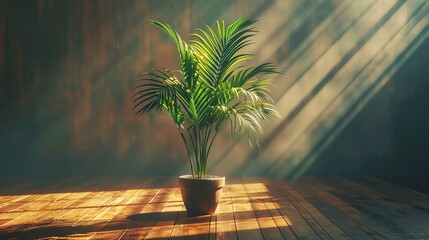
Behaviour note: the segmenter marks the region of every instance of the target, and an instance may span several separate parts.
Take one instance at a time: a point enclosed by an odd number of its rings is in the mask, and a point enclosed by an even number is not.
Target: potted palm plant
[[[250,39],[256,32],[252,26],[256,21],[246,18],[240,18],[227,27],[223,21],[217,21],[215,29],[207,26],[207,30],[197,29],[197,33],[191,35],[195,38],[187,43],[183,41],[178,33],[167,24],[160,21],[150,21],[165,32],[177,47],[181,66],[181,70],[153,69],[140,75],[133,99],[133,110],[138,115],[145,113],[166,111],[171,117],[176,126],[187,151],[191,174],[178,177],[183,200],[189,216],[215,213],[226,177],[207,174],[207,163],[214,140],[219,132],[225,124],[229,124],[232,135],[247,136],[250,143],[255,142],[262,133],[261,121],[279,115],[272,104],[269,75],[276,73],[275,67],[270,62],[254,66],[245,65],[245,61],[251,59],[253,55],[244,53],[240,50],[250,44]]]

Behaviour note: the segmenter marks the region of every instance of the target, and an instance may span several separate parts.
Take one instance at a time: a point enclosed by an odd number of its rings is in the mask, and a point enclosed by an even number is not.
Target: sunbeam
[[[408,2],[400,1],[393,2],[375,1],[360,1],[352,3],[353,8],[345,4],[330,17],[317,27],[291,55],[292,61],[288,61],[286,56],[283,63],[286,68],[285,74],[278,78],[286,78],[285,84],[278,85],[285,89],[281,93],[277,102],[283,118],[276,124],[267,126],[268,130],[266,136],[261,143],[261,148],[254,149],[243,159],[242,145],[233,145],[215,166],[219,169],[223,168],[222,159],[234,158],[237,164],[237,168],[234,174],[268,174],[272,176],[290,176],[297,177],[304,173],[306,168],[312,164],[323,149],[320,144],[327,144],[326,138],[334,139],[336,134],[331,134],[331,129],[337,129],[340,119],[353,115],[349,111],[357,105],[361,108],[370,98],[362,98],[369,89],[381,88],[376,83],[380,77],[386,78],[384,72],[388,70],[390,76],[395,72],[388,69],[398,69],[403,60],[398,59],[405,50],[409,56],[419,44],[414,42],[418,38],[420,43],[425,39],[420,36],[425,29],[428,19],[426,12],[428,7],[425,1]],[[341,27],[332,35],[324,34],[323,30],[329,28],[326,23],[335,24],[341,22]],[[397,67],[391,68],[392,63]]]

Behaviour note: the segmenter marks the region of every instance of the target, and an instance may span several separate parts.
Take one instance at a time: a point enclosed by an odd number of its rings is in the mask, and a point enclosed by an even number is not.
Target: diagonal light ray
[[[339,119],[329,124],[335,124],[335,127],[331,127],[328,131],[321,136],[317,137],[323,137],[310,153],[305,157],[305,161],[302,161],[297,169],[293,172],[292,177],[295,179],[301,176],[311,164],[315,161],[317,157],[338,135],[363,108],[386,84],[401,66],[429,36],[428,28],[427,26],[428,22],[426,22],[426,26],[419,35],[413,41],[388,68],[385,72],[383,72],[379,78],[372,84],[363,82],[353,87],[364,89],[365,91],[363,95],[359,97],[352,93],[353,86],[344,93],[345,100],[353,102],[354,99],[355,102],[346,113],[341,116],[338,116]],[[340,111],[345,111],[344,106],[341,106],[337,112],[333,113],[330,117],[337,116]],[[391,59],[386,58],[380,61],[383,64]],[[380,69],[375,70],[375,72],[379,73]],[[338,105],[337,101],[334,105]],[[316,136],[322,133],[317,133]]]
[[[283,116],[288,116],[292,113],[292,117],[287,120],[283,119],[268,127],[269,132],[266,136],[269,141],[261,145],[261,150],[255,150],[247,156],[243,156],[241,146],[234,146],[228,154],[223,156],[219,163],[224,159],[235,159],[227,165],[233,165],[235,169],[234,174],[251,175],[268,175],[281,177],[293,175],[298,177],[315,160],[322,149],[321,145],[329,142],[341,128],[335,125],[347,124],[343,119],[352,115],[349,111],[365,103],[368,89],[380,89],[374,84],[383,74],[384,78],[394,73],[383,73],[386,69],[397,69],[404,60],[396,61],[404,52],[410,52],[418,44],[413,42],[418,36],[422,39],[421,33],[425,29],[428,19],[427,12],[428,4],[424,1],[360,1],[352,3],[351,7],[343,6],[345,14],[339,14],[333,19],[329,18],[319,25],[294,54],[297,59],[292,63],[285,59],[282,66],[287,66],[286,79],[290,80],[298,76],[300,80],[280,97],[277,104]],[[331,24],[336,25],[342,23],[340,29],[334,34],[328,35],[322,31]],[[214,169],[224,169],[223,163]],[[396,67],[390,67],[394,62]]]
[[[303,121],[302,117],[310,119],[315,119],[301,133],[287,149],[287,151],[279,152],[278,161],[271,168],[272,172],[281,175],[289,175],[292,171],[295,178],[300,176],[305,170],[315,159],[318,155],[335,137],[368,101],[371,97],[371,94],[365,94],[369,90],[374,95],[388,80],[400,66],[421,43],[427,36],[427,27],[429,20],[426,14],[429,8],[428,4],[423,3],[423,6],[415,4],[414,9],[416,14],[406,19],[406,12],[401,13],[388,23],[375,35],[375,39],[367,44],[360,55],[374,52],[378,49],[381,49],[370,61],[362,67],[356,68],[358,71],[353,74],[348,71],[342,71],[332,80],[330,84],[335,84],[335,88],[339,89],[340,95],[332,101],[326,101],[334,95],[332,89],[324,88],[319,95],[315,97],[312,107],[320,106],[322,102],[326,102],[326,108],[322,111],[318,111],[321,117],[313,117],[315,113],[308,113],[302,116],[299,120]],[[357,73],[357,77],[350,84],[340,79],[349,78]],[[363,58],[357,55],[351,64],[359,64],[359,60]],[[295,173],[292,169],[297,165],[302,165]],[[398,29],[399,23],[403,22],[403,26]],[[343,118],[346,118],[342,122],[338,122]],[[325,147],[318,147],[319,144]],[[287,159],[290,161],[283,161]]]
[[[301,77],[299,84],[294,85],[286,94],[281,96],[277,103],[282,115],[286,117],[274,128],[267,135],[263,142],[262,147],[263,152],[250,153],[247,158],[247,162],[257,157],[261,163],[265,158],[274,159],[292,144],[293,140],[299,137],[313,117],[309,115],[317,114],[320,108],[321,103],[313,99],[322,88],[325,92],[326,85],[331,86],[331,79],[335,77],[338,72],[343,71],[354,71],[359,67],[350,65],[351,59],[356,59],[355,55],[361,53],[357,51],[366,45],[366,43],[371,42],[374,34],[388,20],[397,15],[398,9],[405,13],[407,9],[402,7],[404,2],[401,1],[397,2],[390,2],[388,6],[383,2],[378,2],[361,16],[362,11],[358,11],[357,15],[359,18],[345,34],[339,35],[342,37],[332,45],[328,49]],[[302,57],[307,59],[312,56],[310,50],[307,55]],[[368,9],[368,4],[364,4],[361,8]],[[335,89],[335,85],[333,88],[328,87],[328,89]],[[344,66],[350,66],[345,68],[346,70],[343,69]],[[316,45],[315,50],[320,46]],[[361,58],[358,62],[363,62]],[[372,24],[377,21],[376,25]]]
[[[372,8],[378,1],[374,0],[375,1],[354,1],[353,4],[347,5],[346,9],[340,8],[337,12],[338,16],[333,13],[333,17],[329,18],[325,21],[306,38],[299,48],[295,50],[281,66],[284,64],[286,78],[290,78],[286,82],[283,92],[280,97],[284,94],[296,83],[300,80],[313,65],[315,63],[329,51],[335,44],[338,41],[355,25],[357,21],[367,14],[368,10]],[[353,18],[349,16],[355,16]]]
[[[259,48],[255,48],[255,53],[258,57],[258,59],[268,59],[273,56],[268,56],[274,54],[281,45],[284,45],[284,41],[289,36],[288,32],[298,31],[302,23],[309,20],[312,16],[313,11],[308,11],[306,3],[303,1],[296,5],[294,1],[290,2],[276,1],[274,5],[267,10],[263,18],[267,22],[260,22],[259,24],[264,26],[264,34],[257,34],[255,37],[257,43],[263,43],[265,40],[271,43],[268,45],[263,45]],[[228,156],[232,154],[236,151],[241,151],[239,144],[233,143],[228,145],[229,146],[218,159],[219,160],[210,162],[209,169],[221,169],[224,171],[222,164],[224,159],[228,159]],[[337,4],[336,8],[333,11],[332,15],[322,21],[324,26],[326,25],[325,21],[332,22],[327,19],[337,18],[344,9],[351,5],[345,1],[331,1],[332,4]],[[321,1],[312,7],[316,10],[323,7],[323,5],[329,3],[330,1]],[[286,20],[279,21],[276,19],[284,19]],[[309,5],[311,2],[307,2]]]
[[[272,56],[275,55],[279,47],[285,44],[285,42],[292,32],[296,32],[305,21],[311,18],[315,11],[323,7],[323,5],[327,3],[327,1],[317,1],[316,3],[307,1],[277,1],[268,9],[267,9],[265,17],[260,20],[260,25],[264,26],[263,28],[263,34],[258,34],[254,36],[254,43],[270,43],[267,45],[262,45],[258,48],[254,48],[253,54],[257,54],[259,61],[272,61]],[[342,9],[345,4],[340,0],[336,9]],[[315,4],[313,7],[314,10],[308,10],[308,5]],[[277,19],[283,19],[280,21]]]

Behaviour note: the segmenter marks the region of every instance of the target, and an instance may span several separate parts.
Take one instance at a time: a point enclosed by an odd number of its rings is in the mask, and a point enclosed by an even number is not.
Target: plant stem
[[[201,130],[199,129],[196,131],[198,140],[198,146],[200,146],[196,149],[198,149],[199,163],[199,176],[198,176],[201,180],[203,177],[203,156],[202,141]]]
[[[188,154],[188,158],[190,163],[191,173],[192,173],[192,177],[195,178],[194,168],[193,165],[192,160],[192,156],[189,150],[188,144],[185,137],[183,133],[180,129],[180,127],[181,126],[177,125],[179,131],[182,139],[186,148]]]
[[[210,143],[207,151],[209,155],[209,153],[210,151],[215,138],[216,138],[216,137],[218,133],[218,131],[215,131],[215,132],[211,140],[210,139]]]
[[[205,131],[204,142],[204,164],[203,168],[204,174],[203,174],[205,179],[207,167],[207,162],[209,155],[210,149],[208,148],[208,144],[209,138],[211,134],[211,128],[209,127],[207,127]]]
[[[200,146],[199,141],[198,133],[194,126],[189,130],[193,130],[191,131],[188,130],[188,133],[192,141],[194,151],[194,155],[196,159],[197,169],[197,178],[200,178],[200,168],[201,170],[200,161],[199,150],[198,146]]]

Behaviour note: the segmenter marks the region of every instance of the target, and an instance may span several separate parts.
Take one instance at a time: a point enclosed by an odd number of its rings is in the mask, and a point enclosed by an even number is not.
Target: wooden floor
[[[222,201],[216,215],[190,218],[186,216],[179,191],[174,180],[153,179],[144,181],[134,181],[70,179],[66,181],[26,181],[3,179],[0,183],[0,239],[190,239],[359,239],[429,239],[429,195],[384,180],[369,178],[354,180],[339,178],[326,178],[324,179],[306,179],[293,183],[261,179],[229,180],[224,190]]]

